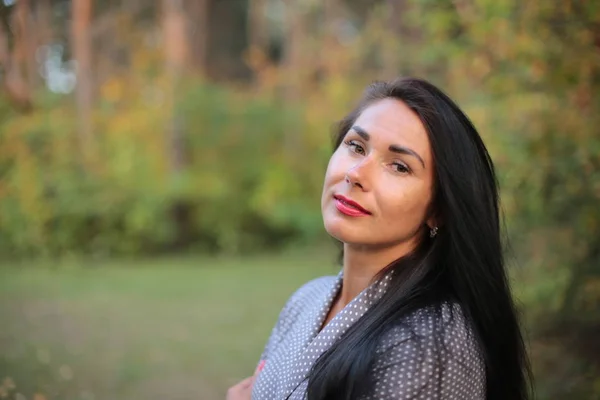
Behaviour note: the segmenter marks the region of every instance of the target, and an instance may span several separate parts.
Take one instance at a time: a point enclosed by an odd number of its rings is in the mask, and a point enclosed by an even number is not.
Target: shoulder
[[[280,312],[275,325],[272,331],[262,356],[261,359],[267,358],[292,329],[300,323],[301,318],[299,318],[304,312],[312,306],[318,306],[318,302],[326,296],[333,287],[336,281],[336,276],[326,276],[314,279],[304,284],[293,293],[288,299]]]
[[[475,331],[466,317],[461,306],[455,303],[443,303],[438,305],[425,307],[415,311],[404,318],[392,327],[383,337],[378,349],[379,354],[385,359],[409,356],[415,356],[419,358],[435,358],[444,363],[450,360],[458,360],[466,365],[470,365],[474,369],[482,368],[482,357]]]
[[[372,371],[375,384],[375,393],[390,393],[385,399],[397,399],[411,397],[415,393],[425,393],[424,398],[439,400],[448,398],[473,399],[481,400],[485,398],[485,364],[475,336],[460,306],[456,304],[443,304],[417,310],[406,317],[387,332],[379,346]]]

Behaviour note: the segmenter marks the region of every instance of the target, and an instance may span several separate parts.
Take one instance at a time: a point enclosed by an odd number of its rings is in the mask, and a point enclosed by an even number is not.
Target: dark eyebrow
[[[353,125],[351,129],[355,131],[362,139],[369,142],[370,136],[364,129],[357,125]]]
[[[389,151],[401,154],[411,155],[418,159],[425,169],[425,165],[423,159],[414,151],[412,149],[397,145],[389,145]],[[366,141],[369,141],[370,137],[367,131],[359,126],[355,125],[350,128],[354,131]]]
[[[419,160],[423,167],[424,168],[426,167],[425,166],[424,162],[420,156],[417,153],[410,149],[402,146],[394,145],[390,145],[389,147],[389,151],[402,154],[411,155],[415,157]]]

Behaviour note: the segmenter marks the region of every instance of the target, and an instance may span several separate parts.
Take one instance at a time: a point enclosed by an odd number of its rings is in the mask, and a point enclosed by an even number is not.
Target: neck
[[[363,246],[360,247],[347,244],[344,244],[343,271],[343,277],[342,286],[338,302],[343,307],[351,301],[361,292],[371,284],[375,276],[391,263],[407,254],[412,248],[406,244],[383,249],[370,249]]]

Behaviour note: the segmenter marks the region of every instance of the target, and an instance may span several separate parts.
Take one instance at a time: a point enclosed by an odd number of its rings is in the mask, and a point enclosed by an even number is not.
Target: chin
[[[324,219],[324,228],[329,235],[341,242],[349,244],[354,243],[363,243],[367,242],[366,232],[358,227],[354,226],[349,226],[351,222],[343,219],[343,218],[330,217]]]

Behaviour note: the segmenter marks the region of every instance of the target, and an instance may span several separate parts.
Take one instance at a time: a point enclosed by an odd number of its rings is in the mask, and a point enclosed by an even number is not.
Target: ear
[[[441,218],[435,215],[434,215],[427,219],[426,224],[429,228],[430,229],[436,227],[440,228],[442,223]]]
[[[443,223],[443,219],[438,207],[436,207],[433,199],[428,206],[427,209],[425,224],[427,225],[430,230],[436,227],[440,228]]]

